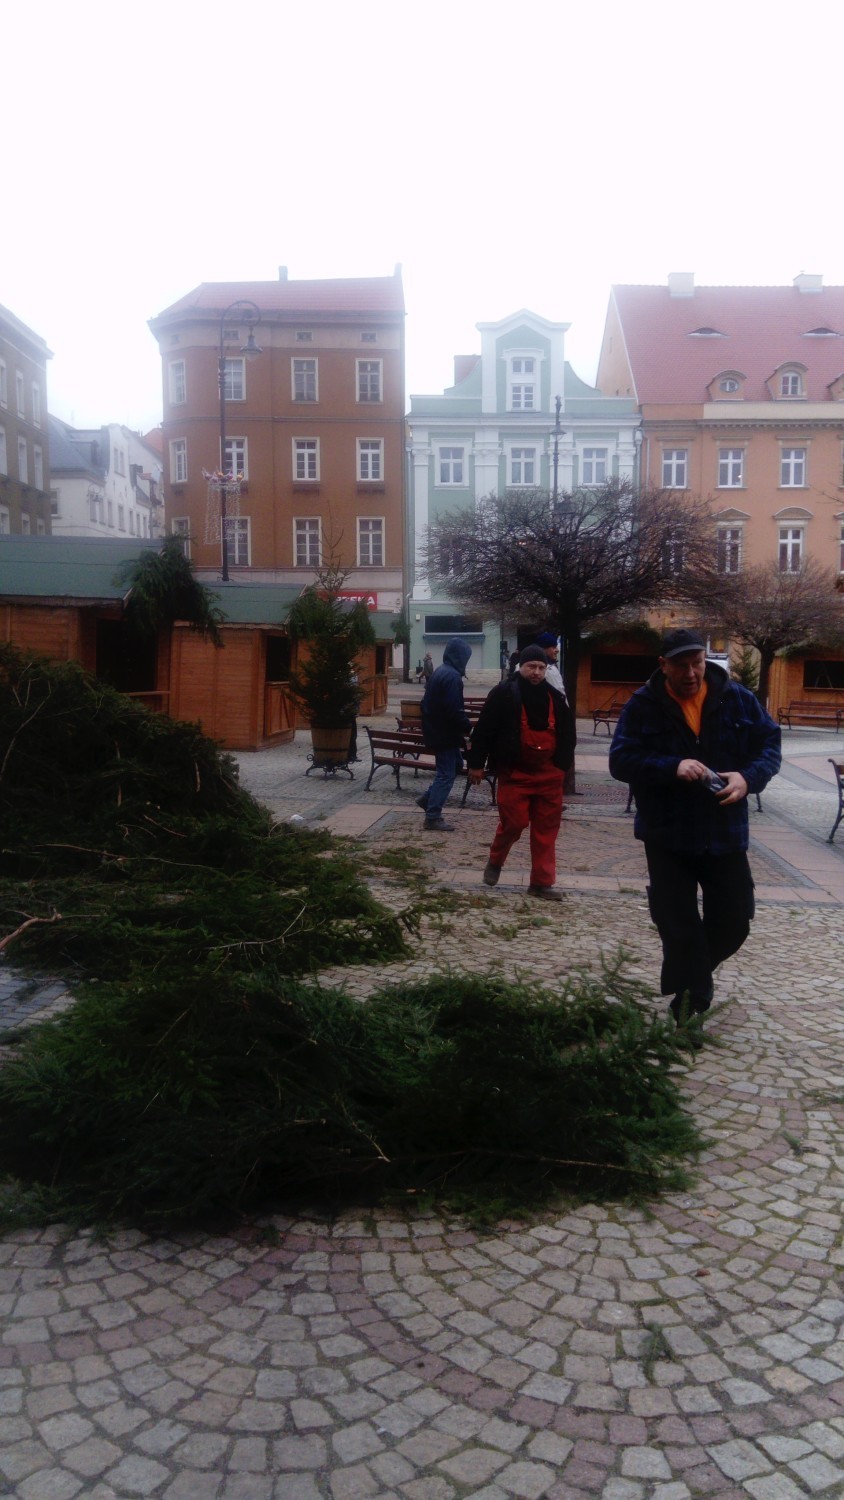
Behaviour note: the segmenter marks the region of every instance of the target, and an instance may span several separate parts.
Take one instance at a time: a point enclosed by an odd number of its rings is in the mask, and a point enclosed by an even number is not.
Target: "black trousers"
[[[753,882],[746,853],[742,851],[719,855],[673,852],[644,843],[650,879],[648,894],[650,913],[662,941],[661,993],[681,994],[687,989],[693,999],[711,999],[713,969],[741,948],[747,937],[755,909]],[[698,901],[698,888],[702,897],[702,913]]]

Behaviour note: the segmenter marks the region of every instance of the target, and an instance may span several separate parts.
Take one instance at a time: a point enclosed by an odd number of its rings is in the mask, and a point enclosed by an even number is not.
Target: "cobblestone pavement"
[[[9,1234],[0,1245],[0,1492],[24,1499],[353,1500],[540,1500],[790,1500],[844,1496],[844,1023],[841,1012],[844,849],[824,844],[837,805],[826,759],[841,743],[810,734],[790,737],[787,767],[752,818],[759,911],[748,945],[722,971],[707,1028],[720,1045],[703,1049],[683,1083],[689,1104],[709,1141],[693,1190],[664,1199],[647,1213],[624,1206],[581,1206],[483,1234],[427,1213],[270,1222],[228,1235],[96,1235],[56,1229]],[[659,955],[646,915],[643,865],[621,797],[605,781],[605,746],[582,743],[579,797],[570,801],[558,847],[565,902],[550,915],[524,898],[525,853],[518,848],[495,892],[477,883],[495,818],[481,793],[454,814],[455,835],[421,838],[412,777],[397,793],[387,775],[366,795],[362,782],[305,780],[302,744],[242,759],[244,780],[286,817],[295,812],[358,838],[376,889],[390,902],[405,900],[394,875],[400,861],[445,894],[413,956],[384,970],[335,971],[324,977],[359,994],[399,973],[428,972],[432,963],[533,975],[545,983],[624,944],[634,970],[654,983]],[[37,1010],[7,968],[0,1012],[20,1025]]]

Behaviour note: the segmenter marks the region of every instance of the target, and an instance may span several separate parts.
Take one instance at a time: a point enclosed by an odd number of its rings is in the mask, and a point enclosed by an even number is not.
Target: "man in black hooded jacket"
[[[463,681],[465,670],[472,653],[470,646],[458,637],[448,642],[443,654],[443,664],[429,678],[421,707],[425,746],[435,751],[436,770],[433,782],[427,792],[417,800],[425,812],[425,831],[450,832],[455,827],[444,820],[442,810],[453,786],[461,760],[461,752],[471,726],[464,704]]]

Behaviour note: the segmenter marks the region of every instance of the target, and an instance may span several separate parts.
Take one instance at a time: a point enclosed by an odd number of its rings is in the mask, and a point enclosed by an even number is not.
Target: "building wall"
[[[410,570],[411,665],[429,649],[437,665],[450,634],[460,634],[473,647],[467,675],[498,673],[501,640],[514,650],[528,622],[501,616],[486,617],[449,598],[445,581],[427,573],[426,560],[429,526],[445,513],[473,509],[478,499],[521,487],[553,490],[555,446],[557,453],[557,484],[560,495],[593,481],[587,467],[589,449],[605,454],[606,476],[633,480],[637,472],[639,419],[631,400],[610,401],[578,379],[564,361],[564,338],[568,325],[555,324],[523,310],[498,324],[480,324],[482,352],[479,360],[455,360],[456,384],[439,396],[412,396],[408,447],[409,537],[413,553]],[[529,409],[524,409],[524,392],[517,400],[514,386],[535,383]],[[557,396],[562,401],[559,431],[555,431]],[[534,360],[533,370],[524,371],[524,362]]]
[[[47,428],[47,361],[51,356],[44,341],[4,308],[0,307],[0,533],[50,534],[50,499],[49,440]]]
[[[254,335],[262,352],[244,365],[245,399],[226,398],[225,409],[226,440],[245,439],[247,468],[237,505],[241,522],[248,522],[248,553],[242,560],[229,545],[229,574],[254,580],[290,583],[312,581],[315,568],[296,552],[296,521],[318,523],[324,563],[331,558],[350,571],[346,587],[375,594],[378,608],[398,611],[403,593],[404,431],[404,315],[351,305],[335,313],[281,310],[268,296]],[[161,346],[164,378],[164,447],[166,520],[168,530],[190,530],[190,557],[200,575],[220,576],[219,502],[209,498],[206,474],[220,466],[220,406],[218,381],[220,314],[169,311],[152,325]],[[358,400],[357,361],[381,362],[381,400]],[[381,522],[381,562],[370,563],[359,556],[359,521]],[[316,399],[296,399],[293,360],[316,361]],[[376,478],[359,478],[359,441],[382,444]],[[236,328],[226,322],[225,357],[239,360],[247,325]],[[311,451],[300,455],[305,472],[297,475],[297,443],[316,443],[316,470],[310,476]],[[183,444],[188,472],[179,483],[174,444]],[[247,288],[260,306],[262,295],[262,283]],[[233,301],[237,287],[222,290],[220,300]]]

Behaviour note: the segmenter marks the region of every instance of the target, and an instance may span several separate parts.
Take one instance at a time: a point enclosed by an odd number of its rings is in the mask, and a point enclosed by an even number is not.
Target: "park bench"
[[[413,771],[416,777],[420,771],[432,774],[436,771],[435,751],[425,746],[420,729],[407,728],[390,731],[365,727],[369,740],[372,759],[366,790],[370,789],[374,774],[382,767],[390,768],[395,776],[397,790],[401,790],[400,773],[402,769]],[[496,802],[496,777],[491,773],[484,772],[484,779],[490,787],[492,804]],[[460,805],[465,805],[470,785],[467,777]],[[457,773],[466,776],[465,767]]]
[[[593,726],[593,738],[599,725],[605,725],[608,737],[617,722],[622,710],[626,705],[626,700],[615,700],[600,707],[592,712]]]
[[[833,767],[836,782],[838,797],[838,809],[836,818],[828,838],[828,842],[832,843],[837,829],[844,816],[844,762],[840,762],[830,759],[830,763]]]
[[[795,700],[778,710],[779,725],[785,724],[790,729],[796,724],[816,725],[822,727],[832,727],[838,732],[844,719],[844,702],[818,702]]]

